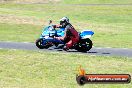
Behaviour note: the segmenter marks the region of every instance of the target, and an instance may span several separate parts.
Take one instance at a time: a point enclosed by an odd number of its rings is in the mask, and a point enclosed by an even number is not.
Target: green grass
[[[5,2],[9,2],[8,1],[12,2],[16,2],[16,1],[20,3],[26,2],[31,3],[31,2],[34,3],[39,3],[37,2],[42,3],[57,3],[70,4],[132,4],[132,1],[130,0],[5,0]]]
[[[3,88],[81,88],[76,82],[75,78],[77,73],[77,69],[81,64],[88,74],[93,74],[91,73],[98,74],[123,74],[123,73],[132,75],[132,58],[115,57],[111,57],[95,56],[78,54],[70,53],[49,52],[45,52],[39,51],[40,52],[34,51],[33,51],[13,50],[4,50],[0,49],[0,87]],[[101,84],[95,85],[97,84],[92,84],[84,85],[84,87],[82,88],[89,88],[87,87],[93,88],[97,87],[104,88],[130,88],[132,87],[132,83],[128,84]]]
[[[2,32],[0,31],[0,41],[11,41],[30,42],[34,42],[39,36],[41,32],[43,25],[47,25],[48,20],[52,19],[56,25],[57,22],[58,24],[59,19],[64,16],[68,16],[71,20],[71,22],[75,27],[78,31],[80,31],[84,29],[89,29],[94,30],[95,34],[92,39],[94,43],[94,47],[95,46],[107,47],[105,46],[114,47],[119,47],[132,48],[132,35],[131,37],[132,31],[131,32],[132,26],[131,28],[132,20],[132,6],[72,6],[64,5],[58,4],[60,5],[52,4],[15,4],[7,3],[5,4],[0,4],[0,29]]]
[[[0,26],[1,27],[0,30],[0,39],[1,37],[0,41],[12,41],[13,40],[18,42],[22,42],[26,41],[31,42],[35,42],[36,38],[38,38],[40,33],[41,33],[41,27],[36,25],[22,24],[11,24],[1,23]],[[5,30],[6,28],[6,32]]]

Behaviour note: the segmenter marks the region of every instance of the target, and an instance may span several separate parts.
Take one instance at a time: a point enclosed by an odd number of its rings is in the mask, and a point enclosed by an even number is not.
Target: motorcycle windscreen
[[[89,38],[94,34],[94,32],[90,30],[85,30],[87,31],[82,31],[80,34],[80,36],[82,39]]]
[[[51,36],[56,34],[56,32],[53,28],[52,26],[48,26],[44,28],[41,35],[44,36]]]
[[[49,34],[49,30],[47,29],[51,26],[48,26],[44,28],[43,27],[42,34],[40,35],[44,36],[48,36]]]

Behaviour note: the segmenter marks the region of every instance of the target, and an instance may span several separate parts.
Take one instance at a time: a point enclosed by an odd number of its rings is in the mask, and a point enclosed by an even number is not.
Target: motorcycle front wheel
[[[40,49],[45,49],[49,48],[49,45],[45,44],[47,45],[43,45],[43,41],[45,41],[41,38],[40,38],[36,40],[36,46]],[[48,42],[47,41],[47,43],[48,43]]]
[[[93,44],[91,40],[89,38],[87,39],[81,39],[79,43],[77,45],[76,50],[80,52],[86,52],[90,50],[91,49]]]

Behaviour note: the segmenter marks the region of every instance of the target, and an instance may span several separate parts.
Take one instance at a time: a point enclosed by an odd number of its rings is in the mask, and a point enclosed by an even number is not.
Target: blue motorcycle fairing
[[[41,37],[48,36],[56,35],[57,34],[56,30],[54,30],[52,26],[48,26],[44,28],[43,29],[41,36]]]
[[[41,36],[41,38],[44,36],[49,36],[50,35],[51,36],[53,34],[58,35],[60,38],[60,36],[64,36],[64,32],[65,28],[58,28],[57,30],[50,30],[50,27],[52,29],[52,26],[48,26],[44,28],[43,28]]]
[[[62,36],[64,36],[65,30],[64,32],[65,28],[58,28],[60,29],[56,30],[57,31],[57,35],[61,37]]]
[[[47,43],[48,42],[54,44],[65,44],[63,41],[52,38],[51,36],[57,36],[61,37],[64,36],[65,30],[65,28],[62,28],[54,29],[52,25],[48,26],[44,28],[43,29],[42,33],[40,37],[41,38],[43,39],[43,43],[41,44],[46,45]],[[82,31],[80,34],[80,38],[83,39],[90,38],[94,33],[94,32],[90,30],[85,30],[87,31]]]

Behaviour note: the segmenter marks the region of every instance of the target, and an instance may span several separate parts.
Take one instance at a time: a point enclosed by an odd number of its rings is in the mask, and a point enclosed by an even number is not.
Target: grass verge
[[[132,75],[132,58],[115,57],[111,57],[95,56],[70,53],[51,52],[33,51],[13,50],[6,50],[0,49],[0,87],[5,88],[53,88],[81,88],[76,82],[75,78],[76,76],[77,71],[76,70],[79,65],[83,65],[82,66],[86,71],[86,72],[90,74],[94,73],[107,74],[112,74],[110,73],[117,74],[126,73]],[[98,87],[103,88],[130,88],[132,87],[132,83],[128,84],[99,84],[97,85],[93,84],[85,85],[83,88],[91,87],[94,88]]]
[[[122,0],[71,0],[73,1],[69,0],[36,0],[38,1],[34,0],[1,0],[4,2],[8,2],[21,3],[58,3],[71,4],[132,4],[132,1],[130,0],[124,0],[126,1]]]

